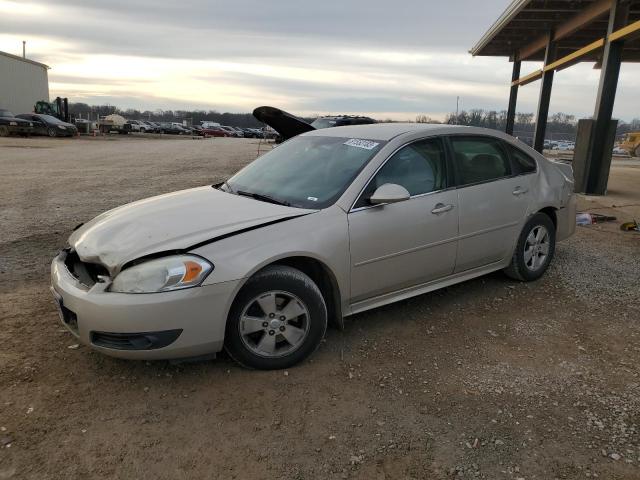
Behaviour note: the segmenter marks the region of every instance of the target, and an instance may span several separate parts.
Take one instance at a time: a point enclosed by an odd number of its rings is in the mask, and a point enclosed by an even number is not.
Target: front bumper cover
[[[168,292],[145,294],[124,294],[105,291],[109,283],[98,283],[89,288],[79,282],[68,270],[64,262],[66,255],[64,250],[53,260],[51,268],[51,289],[60,308],[62,322],[82,343],[111,356],[134,359],[167,359],[186,358],[214,353],[222,350],[227,315],[240,282],[239,280]],[[168,336],[158,335],[170,331],[181,331],[166,345],[159,344],[149,345],[150,348],[118,348],[114,342],[116,337],[134,339],[133,344],[144,347],[141,336],[161,337],[165,341]],[[104,338],[109,338],[112,342],[105,342]]]

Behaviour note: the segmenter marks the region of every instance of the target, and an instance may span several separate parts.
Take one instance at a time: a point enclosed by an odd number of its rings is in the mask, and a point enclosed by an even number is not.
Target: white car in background
[[[626,156],[630,156],[629,152],[625,149],[620,147],[621,146],[615,146],[613,149],[612,154],[615,155]]]
[[[136,120],[128,120],[127,119],[126,124],[130,125],[130,131],[133,132],[139,132],[141,131],[141,127],[140,123]]]
[[[101,214],[72,232],[68,246],[52,261],[51,287],[64,324],[81,342],[105,354],[132,359],[170,359],[212,354],[224,348],[243,366],[261,369],[287,368],[307,358],[319,346],[329,322],[342,326],[344,317],[500,270],[520,282],[540,279],[553,259],[556,243],[575,232],[575,201],[571,166],[551,161],[512,137],[496,131],[470,127],[397,123],[338,127],[311,131],[294,137],[254,161],[222,184],[185,190],[138,201]]]
[[[560,151],[573,151],[574,149],[574,145],[573,143],[565,142],[563,143],[558,143],[555,149],[559,150]]]

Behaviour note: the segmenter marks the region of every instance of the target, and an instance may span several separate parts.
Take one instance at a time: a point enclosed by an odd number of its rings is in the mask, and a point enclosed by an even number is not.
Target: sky
[[[472,57],[468,51],[509,4],[511,0],[404,0],[394,3],[372,0],[225,0],[185,0],[166,2],[155,0],[0,0],[0,51],[22,55],[22,40],[27,40],[27,57],[49,65],[50,94],[69,98],[71,102],[115,105],[124,109],[214,109],[218,111],[247,112],[260,105],[272,105],[299,115],[351,113],[371,115],[379,119],[412,120],[420,113],[439,119],[456,109],[456,97],[460,97],[460,108],[506,109],[512,67],[506,58]],[[556,74],[550,111],[575,114],[578,118],[593,115],[599,72],[590,64],[581,64]],[[626,121],[639,116],[640,82],[636,82],[640,65],[623,65],[614,115]],[[539,82],[520,88],[518,111],[535,112]],[[523,62],[522,75],[539,68],[540,63]]]

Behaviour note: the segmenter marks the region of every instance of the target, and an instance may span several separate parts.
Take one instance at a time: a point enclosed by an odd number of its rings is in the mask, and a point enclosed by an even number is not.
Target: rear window
[[[529,173],[532,173],[536,171],[536,162],[532,157],[528,155],[518,148],[512,145],[507,143],[506,146],[509,152],[512,162],[513,174],[518,175]]]

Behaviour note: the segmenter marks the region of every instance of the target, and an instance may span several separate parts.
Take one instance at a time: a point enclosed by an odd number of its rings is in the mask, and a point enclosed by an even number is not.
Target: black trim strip
[[[306,213],[278,219],[231,232],[215,237],[181,249],[167,250],[151,253],[126,262],[119,271],[123,271],[126,269],[152,259],[166,257],[164,256],[186,254],[190,252],[190,251],[215,242],[221,240],[247,232],[296,218],[308,215],[316,212],[309,212],[311,213]]]
[[[203,241],[185,248],[184,250],[185,252],[190,251],[215,242],[222,240],[244,233],[261,228],[284,222],[292,219],[297,218],[308,215],[316,212],[307,213],[281,218],[260,224],[255,225],[231,232]]]

